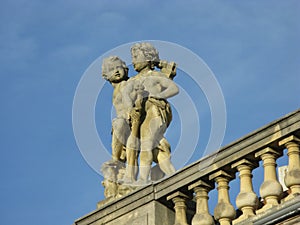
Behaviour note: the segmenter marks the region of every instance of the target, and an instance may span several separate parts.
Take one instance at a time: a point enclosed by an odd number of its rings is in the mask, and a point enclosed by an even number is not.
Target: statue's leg
[[[139,178],[140,182],[142,182],[147,183],[149,181],[149,177],[152,161],[153,163],[153,151],[158,145],[162,131],[162,125],[163,125],[161,117],[157,116],[157,114],[151,114],[152,110],[147,110],[147,116],[144,122],[141,126],[141,142],[140,163],[140,171]]]
[[[124,162],[124,158],[126,157],[121,157],[124,150],[124,146],[126,145],[126,142],[130,132],[130,129],[128,123],[122,118],[117,118],[113,120],[112,125],[112,157],[114,161],[120,161]]]
[[[121,143],[117,137],[117,134],[116,136],[114,131],[113,130],[112,139],[112,145],[111,143],[112,149],[112,157],[113,161],[119,161],[121,160],[121,156],[123,149],[123,145],[124,147],[123,143]]]
[[[165,137],[163,137],[160,141],[158,148],[157,159],[159,166],[163,172],[167,175],[171,175],[172,174],[176,171],[170,159],[171,158],[170,145]]]
[[[127,162],[124,179],[123,180],[124,183],[129,183],[127,184],[133,183],[136,179],[136,177],[138,169],[138,162],[137,160],[140,143],[139,140],[139,120],[133,120],[132,123],[131,128],[131,132],[127,140],[126,147],[126,158]]]
[[[123,182],[126,183],[131,183],[135,181],[138,167],[137,161],[138,151],[137,152],[138,148],[137,139],[134,135],[131,134],[128,139],[127,144],[126,151],[126,155],[127,163],[124,177]]]
[[[149,182],[149,176],[152,162],[152,158],[153,156],[151,151],[141,151],[140,156],[139,176],[139,180],[143,183],[145,183]]]

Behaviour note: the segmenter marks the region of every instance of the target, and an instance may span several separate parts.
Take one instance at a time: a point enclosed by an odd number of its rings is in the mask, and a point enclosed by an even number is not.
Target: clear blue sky
[[[286,114],[299,108],[300,36],[300,2],[295,0],[281,1],[277,0],[231,1],[143,1],[71,1],[3,0],[0,4],[0,63],[1,67],[0,84],[1,89],[0,134],[1,163],[0,168],[0,208],[1,224],[20,225],[60,225],[71,224],[76,219],[96,208],[96,203],[103,198],[102,178],[88,166],[77,148],[72,128],[72,103],[77,84],[86,69],[94,60],[105,52],[124,43],[145,40],[160,40],[173,42],[188,48],[199,55],[213,71],[222,89],[225,98],[227,111],[227,127],[223,145],[228,143]],[[111,89],[107,86],[107,95],[110,96]],[[191,161],[197,160],[196,155]]]

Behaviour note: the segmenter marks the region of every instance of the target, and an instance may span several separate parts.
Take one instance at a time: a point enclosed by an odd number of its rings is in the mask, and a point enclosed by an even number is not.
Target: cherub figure
[[[118,179],[120,179],[120,171],[123,170],[126,159],[126,144],[128,137],[130,133],[129,116],[127,111],[128,107],[123,104],[122,92],[125,86],[128,79],[128,69],[124,61],[122,61],[119,57],[115,56],[111,56],[104,59],[102,66],[102,74],[103,78],[110,82],[114,88],[113,95],[113,105],[114,105],[117,117],[112,121],[112,160],[105,162],[102,166],[101,170],[104,176],[104,180],[102,183],[105,188],[105,194],[106,198],[115,198],[118,194],[118,187],[119,189]]]
[[[160,62],[157,50],[150,43],[138,43],[131,47],[132,60],[134,69],[139,73],[128,81],[126,87],[123,92],[123,96],[127,96],[131,93],[138,93],[135,101],[125,99],[125,106],[133,109],[130,114],[134,124],[131,128],[131,132],[128,138],[127,144],[126,155],[130,158],[134,158],[139,150],[140,155],[139,178],[138,183],[145,184],[149,182],[149,174],[153,160],[158,163],[160,168],[165,174],[170,175],[176,171],[170,160],[170,146],[167,140],[165,139],[164,134],[172,118],[171,108],[166,99],[178,94],[179,90],[177,86],[171,79],[174,75],[174,73],[167,75],[159,71],[155,71],[155,67],[160,67]],[[125,180],[132,182],[134,173],[133,164],[127,164],[125,176]]]
[[[113,105],[114,105],[117,117],[112,121],[112,161],[118,161],[125,162],[126,158],[125,147],[130,131],[128,120],[129,115],[128,114],[128,108],[123,101],[122,92],[125,86],[128,79],[128,69],[124,61],[122,61],[119,57],[115,56],[111,56],[104,59],[102,66],[102,74],[103,78],[109,81],[114,88],[113,95]]]

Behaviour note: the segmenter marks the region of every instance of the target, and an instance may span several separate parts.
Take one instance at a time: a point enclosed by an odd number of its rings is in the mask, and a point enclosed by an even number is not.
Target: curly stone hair
[[[126,63],[117,56],[110,56],[108,57],[103,59],[102,66],[102,77],[106,80],[110,81],[111,75],[110,76],[108,68],[116,62],[121,62],[122,67],[125,69],[127,77],[128,79],[128,66],[127,68]]]
[[[159,54],[158,52],[152,44],[145,42],[141,43],[138,43],[134,44],[131,48],[131,53],[132,55],[137,54],[141,57],[142,57],[142,60],[145,61],[156,63],[156,64],[159,63],[160,59],[159,58]]]

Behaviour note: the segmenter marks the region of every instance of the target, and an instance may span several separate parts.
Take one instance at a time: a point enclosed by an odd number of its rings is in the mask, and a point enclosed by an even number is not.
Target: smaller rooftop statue
[[[134,189],[136,186],[145,185],[151,182],[150,175],[152,180],[156,180],[166,175],[170,175],[174,173],[175,169],[170,160],[171,156],[170,145],[164,136],[164,134],[172,119],[172,111],[167,99],[177,94],[179,90],[177,86],[172,80],[176,73],[176,64],[173,62],[169,63],[159,59],[158,51],[149,43],[137,43],[131,47],[132,63],[134,68],[138,73],[134,76],[128,79],[128,69],[125,63],[118,56],[112,56],[103,60],[102,71],[103,78],[109,81],[114,88],[113,97],[113,104],[116,110],[117,117],[112,122],[112,159],[102,165],[102,171],[104,176],[105,198],[112,198],[121,196]],[[157,166],[151,169],[152,162],[156,162]]]

